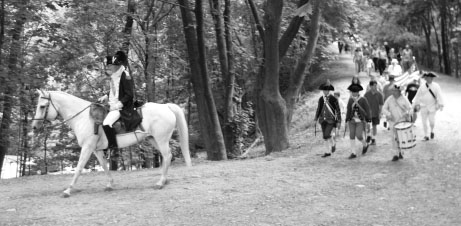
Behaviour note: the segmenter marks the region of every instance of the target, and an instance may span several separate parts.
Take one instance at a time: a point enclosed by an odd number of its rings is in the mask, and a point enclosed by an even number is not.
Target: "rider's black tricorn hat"
[[[334,89],[333,84],[332,86],[329,80],[326,81],[326,82],[320,85],[319,90],[321,90],[334,91]]]
[[[116,65],[120,65],[127,66],[128,62],[128,58],[125,52],[121,51],[117,51],[115,55],[114,56],[115,59],[113,64]]]
[[[363,90],[363,87],[361,85],[357,84],[351,84],[347,89],[351,91],[352,92],[358,92]]]

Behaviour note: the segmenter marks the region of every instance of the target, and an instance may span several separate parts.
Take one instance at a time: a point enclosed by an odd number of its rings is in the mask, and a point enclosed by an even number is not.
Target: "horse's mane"
[[[68,93],[61,91],[45,91],[52,94],[53,93],[66,95],[66,96],[79,100],[87,102],[91,102],[82,98]]]

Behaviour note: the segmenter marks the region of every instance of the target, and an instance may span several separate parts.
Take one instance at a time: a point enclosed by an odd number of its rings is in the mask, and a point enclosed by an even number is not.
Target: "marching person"
[[[394,126],[399,122],[408,121],[409,116],[411,115],[412,107],[407,98],[401,94],[401,88],[396,85],[393,85],[390,90],[393,94],[384,102],[384,106],[382,108],[382,112],[386,117],[389,124],[389,128],[393,129],[392,130],[391,137],[392,148],[396,151],[391,161],[398,161],[399,159],[403,159],[403,155],[401,150],[397,142],[397,132]]]
[[[406,48],[402,50],[402,67],[404,72],[410,69],[412,65],[413,61],[413,54],[412,50],[411,50],[409,45],[408,44],[404,47]]]
[[[394,76],[389,76],[389,80],[387,84],[385,86],[384,84],[383,90],[384,98],[384,102],[392,95],[393,91],[394,90],[392,90],[395,84],[395,81]],[[387,127],[389,131],[391,129],[388,127],[387,126],[387,118],[383,123],[383,124],[385,128]]]
[[[380,75],[382,76],[386,68],[387,62],[387,53],[384,46],[378,48],[378,58],[377,65],[379,72]]]
[[[413,104],[416,110],[418,110],[421,112],[421,116],[425,137],[424,135],[424,140],[429,140],[429,137],[427,125],[427,121],[429,121],[430,127],[430,138],[434,139],[435,114],[438,110],[442,111],[444,106],[444,102],[440,86],[432,80],[438,76],[433,73],[429,72],[423,74],[423,79],[427,82],[422,82],[413,100]]]
[[[391,60],[391,64],[388,68],[389,77],[390,76],[398,77],[401,76],[403,74],[402,69],[402,67],[398,64],[398,60],[394,58]]]
[[[360,96],[359,92],[363,90],[362,86],[358,84],[351,84],[348,88],[351,92],[351,96],[349,99],[347,106],[346,118],[346,122],[349,126],[349,131],[351,154],[348,159],[352,159],[357,157],[355,144],[356,138],[362,143],[362,155],[366,153],[368,148],[368,145],[364,138],[365,126],[366,122],[371,122],[371,115],[370,108],[368,102],[365,98]]]
[[[419,80],[421,79],[416,79],[416,77],[413,81],[408,84],[407,85],[405,91],[405,95],[408,99],[411,104],[413,104],[413,100],[418,90],[420,85],[418,84],[420,83]],[[416,121],[418,112],[419,110],[417,107],[413,106],[413,121]]]
[[[375,70],[375,66],[373,60],[373,59],[368,56],[366,62],[367,75],[370,77],[372,76],[371,72]]]
[[[121,115],[120,111],[125,110],[129,110],[133,108],[133,90],[132,81],[130,76],[126,69],[128,62],[128,58],[123,51],[118,51],[115,55],[106,57],[107,61],[106,75],[110,78],[110,90],[108,94],[98,99],[98,101],[103,102],[108,100],[108,103],[110,108],[108,113],[103,122],[103,129],[107,137],[109,145],[109,149],[117,148],[116,136],[115,129],[111,126],[119,119]]]
[[[382,86],[380,81],[378,81],[377,77],[372,75],[370,78],[370,82],[373,81],[377,82],[376,83],[377,88],[378,92],[382,93],[383,91],[383,86]],[[372,83],[369,83],[366,89],[367,93],[370,89],[371,91],[371,86],[370,84]]]
[[[372,59],[374,67],[375,72],[378,72],[378,63],[379,53],[377,45],[372,45]]]
[[[419,84],[419,79],[414,78],[413,81],[408,84],[407,85],[405,90],[405,94],[410,102],[411,103],[413,103],[413,100],[418,90],[420,85]]]
[[[341,122],[341,112],[339,104],[338,99],[332,95],[331,95],[330,91],[334,91],[334,87],[331,85],[329,79],[318,88],[323,91],[323,95],[319,98],[318,105],[314,121],[316,123],[318,122],[321,126],[324,142],[325,140],[326,148],[324,155],[322,155],[323,158],[331,156],[331,154],[335,152],[336,148],[336,144],[334,139],[332,137],[332,131],[340,128]],[[338,134],[336,130],[334,134]]]
[[[383,94],[378,91],[378,82],[373,80],[369,82],[370,88],[370,90],[366,92],[364,96],[367,100],[370,107],[371,113],[371,117],[372,131],[367,130],[368,134],[367,138],[367,142],[371,141],[371,145],[376,145],[377,125],[379,125],[380,121],[380,117],[382,109],[382,107],[384,103]]]
[[[355,64],[355,71],[358,73],[362,71],[363,71],[363,53],[361,48],[359,47],[357,47],[354,52],[353,61]]]

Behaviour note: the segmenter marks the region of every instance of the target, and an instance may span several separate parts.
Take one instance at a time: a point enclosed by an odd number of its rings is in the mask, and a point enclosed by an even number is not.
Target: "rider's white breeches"
[[[120,117],[120,111],[116,110],[114,111],[110,111],[106,117],[103,122],[103,125],[109,125],[111,128],[112,126]]]

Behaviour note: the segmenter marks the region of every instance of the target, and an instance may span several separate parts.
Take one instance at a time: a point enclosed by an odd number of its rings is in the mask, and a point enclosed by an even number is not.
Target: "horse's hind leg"
[[[67,198],[68,196],[69,198],[72,189],[76,183],[82,171],[88,160],[91,155],[92,151],[91,149],[87,147],[83,147],[80,155],[77,167],[77,169],[74,175],[71,183],[67,189],[63,192],[63,197]]]
[[[109,183],[106,186],[105,191],[112,191],[113,179],[110,173],[107,163],[106,159],[104,158],[103,151],[101,150],[96,150],[94,153],[98,160],[100,164],[103,168],[106,174],[109,179]]]
[[[165,184],[166,184],[167,180],[166,176],[171,162],[172,156],[172,154],[169,148],[169,142],[168,140],[160,142],[156,142],[153,138],[148,139],[152,144],[158,148],[163,157],[162,166],[162,172],[161,176],[159,180],[154,186],[155,189],[162,189]]]

